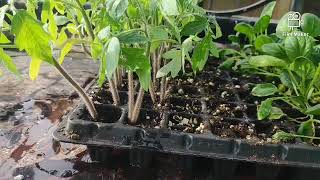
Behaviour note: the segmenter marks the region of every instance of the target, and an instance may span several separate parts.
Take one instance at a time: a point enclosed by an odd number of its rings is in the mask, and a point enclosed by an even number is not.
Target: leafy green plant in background
[[[180,71],[184,72],[184,66],[187,60],[192,64],[193,71],[197,72],[202,70],[210,54],[217,56],[217,50],[212,40],[221,36],[220,28],[213,17],[208,17],[203,9],[198,6],[198,2],[193,0],[182,1],[178,0],[115,0],[93,1],[77,0],[73,1],[51,0],[43,0],[41,16],[38,21],[36,13],[38,8],[38,1],[27,1],[27,10],[21,10],[11,9],[13,16],[5,13],[5,17],[11,18],[12,24],[6,27],[15,37],[14,42],[6,41],[1,38],[1,46],[5,48],[18,48],[22,51],[26,51],[31,58],[30,69],[30,79],[36,79],[42,62],[51,64],[66,78],[82,97],[92,117],[96,119],[97,113],[91,100],[81,87],[73,80],[61,66],[65,57],[75,45],[81,45],[84,52],[95,60],[100,60],[99,78],[98,82],[101,87],[107,80],[115,104],[120,105],[119,88],[126,77],[128,81],[129,117],[131,123],[136,123],[145,92],[149,91],[152,99],[155,104],[163,102],[167,95],[167,76],[176,77]],[[18,73],[10,57],[1,51],[2,60],[11,72]],[[139,90],[135,93],[135,76],[139,81]],[[58,49],[60,53],[56,57],[52,49]],[[90,4],[88,11],[83,7]],[[199,33],[204,32],[204,37]]]
[[[319,60],[317,56],[318,52],[318,46],[315,39],[320,35],[319,28],[320,24],[320,20],[316,15],[306,13],[302,17],[304,24],[301,29],[294,29],[292,30],[288,28],[287,19],[288,14],[283,17],[279,22],[277,29],[277,34],[280,40],[276,43],[270,43],[262,46],[262,53],[265,55],[254,56],[248,59],[250,66],[258,72],[276,80],[277,84],[258,84],[252,91],[253,95],[261,97],[271,97],[262,102],[258,109],[258,119],[263,120],[267,119],[276,120],[284,116],[300,124],[297,134],[293,134],[282,132],[277,133],[273,138],[280,139],[282,134],[285,140],[285,137],[297,137],[301,136],[303,140],[311,142],[315,138],[315,124],[320,123],[317,118],[320,114],[319,90],[320,71]],[[304,117],[294,119],[290,118],[290,114],[286,115],[279,107],[272,106],[274,101],[280,101],[284,102],[300,112]],[[288,33],[292,33],[294,35],[284,36]],[[295,36],[295,34],[299,34],[304,36]],[[303,34],[307,32],[309,35]]]
[[[256,23],[252,26],[251,24],[243,22],[237,24],[234,29],[237,33],[234,35],[229,35],[229,39],[235,47],[231,49],[226,49],[222,51],[222,58],[227,60],[222,63],[220,67],[224,69],[230,69],[234,67],[235,70],[240,66],[245,66],[247,63],[247,57],[253,55],[259,54],[262,50],[262,45],[270,43],[277,41],[277,37],[274,34],[270,35],[268,33],[268,29],[276,3],[277,2],[273,1],[266,5],[263,10],[259,18]],[[243,43],[243,38],[245,41],[249,43]],[[240,49],[238,51],[234,49]]]

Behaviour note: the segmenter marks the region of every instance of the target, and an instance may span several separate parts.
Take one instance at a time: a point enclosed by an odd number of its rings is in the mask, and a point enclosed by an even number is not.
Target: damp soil
[[[218,136],[228,138],[239,138],[254,141],[258,143],[271,142],[272,135],[279,130],[290,132],[295,132],[297,128],[296,124],[292,123],[284,118],[275,122],[262,122],[257,120],[257,107],[263,99],[251,95],[252,88],[257,84],[264,82],[264,79],[258,76],[241,75],[236,73],[223,71],[218,68],[220,61],[214,59],[209,61],[203,72],[194,75],[190,67],[186,66],[186,73],[168,81],[168,95],[165,103],[154,105],[149,94],[146,92],[142,106],[142,110],[139,116],[136,126],[144,128],[167,128],[173,131],[202,134],[209,133]],[[93,101],[103,104],[113,104],[112,96],[108,89],[104,88],[96,88],[92,91]],[[120,90],[121,104],[124,108],[128,101],[127,92],[123,89]],[[284,112],[288,113],[294,117],[301,117],[300,113],[293,110],[284,108]],[[108,88],[108,85],[103,86]]]

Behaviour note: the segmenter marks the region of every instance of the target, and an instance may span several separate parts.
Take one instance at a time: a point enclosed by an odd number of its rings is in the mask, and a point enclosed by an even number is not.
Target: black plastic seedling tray
[[[255,99],[251,99],[250,90],[239,89],[246,81],[251,82],[245,77],[218,70],[218,60],[209,60],[209,64],[203,73],[191,80],[183,76],[173,82],[171,90],[172,97],[168,97],[166,106],[160,110],[151,106],[149,95],[145,95],[145,100],[137,125],[130,125],[126,118],[127,109],[125,105],[117,107],[108,104],[112,103],[108,90],[91,87],[90,91],[94,93],[95,99],[98,103],[97,111],[104,116],[97,122],[92,121],[83,104],[76,107],[73,112],[66,116],[53,135],[56,140],[64,142],[87,145],[90,155],[93,160],[102,162],[110,160],[113,149],[130,151],[130,164],[142,166],[147,165],[151,158],[160,154],[171,154],[180,156],[186,166],[189,158],[200,157],[225,161],[217,165],[232,171],[237,167],[238,162],[260,163],[265,174],[264,178],[271,179],[276,177],[278,167],[320,168],[320,148],[298,142],[286,144],[275,144],[265,141],[259,142],[250,140],[250,137],[234,138],[229,136],[225,137],[218,127],[211,124],[217,119],[221,122],[226,123],[228,127],[235,125],[246,128],[264,128],[273,127],[272,123],[258,121],[255,119],[256,109]],[[218,17],[218,22],[222,25],[222,29],[231,29],[236,22],[249,21],[245,19]],[[233,108],[238,106],[239,112],[218,113],[211,111],[222,106]],[[124,88],[121,92],[122,104],[126,104],[127,93]],[[259,83],[259,78],[254,78],[254,83]],[[275,24],[271,25],[274,31]]]

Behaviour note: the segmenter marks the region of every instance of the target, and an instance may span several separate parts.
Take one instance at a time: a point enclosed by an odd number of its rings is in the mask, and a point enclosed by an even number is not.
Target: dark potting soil
[[[188,72],[190,68],[186,68],[187,73],[176,78],[169,80],[168,85],[169,95],[164,104],[160,105],[154,105],[149,94],[146,93],[136,126],[144,128],[167,128],[173,131],[193,133],[211,133],[220,137],[239,138],[254,141],[257,143],[272,142],[271,136],[279,130],[283,130],[287,132],[294,132],[298,129],[295,124],[285,120],[285,117],[281,120],[274,122],[266,122],[257,121],[257,106],[263,99],[251,95],[251,90],[255,85],[263,82],[262,78],[258,76],[253,77],[246,75],[241,75],[234,73],[229,73],[218,68],[220,62],[211,60],[203,71],[195,76],[192,72]],[[99,103],[106,104],[113,104],[112,96],[109,90],[104,88],[101,89],[97,88],[93,90],[93,100]],[[127,91],[122,88],[120,92],[121,101],[121,105],[125,106],[128,101]],[[301,117],[301,114],[291,109],[284,109],[284,112],[288,113],[294,117]],[[108,88],[108,85],[103,86]]]

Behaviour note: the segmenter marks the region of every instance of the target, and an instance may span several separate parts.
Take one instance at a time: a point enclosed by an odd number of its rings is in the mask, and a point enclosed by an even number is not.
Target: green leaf
[[[269,119],[272,120],[278,120],[287,115],[279,108],[277,107],[272,107],[271,114],[270,112]]]
[[[152,41],[164,41],[169,39],[169,37],[168,32],[164,29],[166,28],[159,26],[155,26],[157,27],[150,27],[149,31],[150,31],[151,42]]]
[[[315,135],[315,129],[314,122],[311,120],[301,123],[297,132],[300,135],[314,137]],[[308,142],[312,142],[312,139],[306,138],[301,138],[305,141]]]
[[[120,42],[118,38],[114,37],[110,40],[110,41],[107,48],[106,53],[106,75],[108,79],[111,79],[118,66],[119,62],[121,48],[120,46]]]
[[[179,15],[178,7],[177,5],[177,1],[175,0],[160,0],[160,5],[162,14],[166,16],[174,16]]]
[[[44,24],[45,23],[48,21],[50,14],[52,14],[52,11],[51,11],[53,7],[51,5],[51,0],[44,0],[43,3],[42,7],[41,20]]]
[[[208,25],[207,20],[206,18],[196,18],[196,20],[190,22],[184,26],[181,32],[182,37],[183,36],[186,36],[195,35],[203,31],[207,26]]]
[[[68,23],[69,21],[69,19],[65,16],[63,16],[55,15],[54,18],[57,25],[58,26],[62,26]]]
[[[11,42],[1,31],[0,33],[0,43],[3,44],[11,43]]]
[[[171,77],[176,77],[181,70],[182,66],[182,62],[181,61],[182,57],[182,53],[181,50],[180,50],[173,49],[163,54],[163,58],[168,59],[172,59],[172,60],[161,68],[158,72],[156,77],[159,78],[167,76],[170,72],[171,73]]]
[[[94,60],[96,60],[100,58],[103,50],[103,46],[96,38],[91,44],[91,55]]]
[[[98,83],[99,87],[102,87],[104,82],[106,81],[106,74],[105,76],[106,68],[106,56],[102,56],[101,58],[99,72],[99,76]]]
[[[251,65],[257,67],[283,67],[287,66],[287,63],[283,60],[272,56],[266,55],[262,55],[258,56],[254,56],[249,59],[250,66]]]
[[[273,43],[273,40],[269,37],[265,35],[261,35],[257,37],[255,41],[255,48],[260,51],[262,51],[262,46],[266,44]]]
[[[119,33],[117,36],[120,42],[126,44],[142,44],[147,42],[148,40],[145,35],[141,33],[141,30],[137,29],[132,29],[134,30],[130,30]]]
[[[320,115],[320,104],[318,104],[314,106],[308,108],[305,113],[311,115]]]
[[[270,96],[275,94],[278,90],[276,86],[270,83],[266,83],[268,84],[259,84],[257,85],[253,88],[252,93],[254,96],[261,97]]]
[[[263,17],[267,15],[268,16],[272,17],[274,9],[276,5],[276,1],[272,1],[274,2],[271,2],[264,7],[264,9],[263,9],[260,17]]]
[[[12,58],[8,55],[5,52],[1,47],[0,49],[0,64],[2,64],[11,72],[16,75],[19,75],[19,71],[17,70],[16,66],[13,62]]]
[[[254,28],[255,33],[264,33],[267,29],[271,20],[271,16],[267,15],[266,15],[262,17],[255,23]]]
[[[314,76],[316,69],[316,67],[312,61],[304,57],[299,57],[294,60],[293,67],[294,72],[298,74],[301,77],[303,77],[307,79],[312,79]]]
[[[31,80],[35,80],[38,76],[40,69],[42,61],[41,59],[34,58],[32,59],[31,60],[31,61],[29,69],[29,76]]]
[[[219,68],[225,70],[232,70],[232,67],[234,67],[236,60],[233,58],[228,58],[228,59],[223,62],[223,63],[219,65]]]
[[[234,30],[238,32],[246,35],[250,42],[252,42],[253,41],[255,37],[255,33],[254,29],[251,25],[241,22],[242,23],[238,23],[234,28]]]
[[[307,37],[303,36],[288,36],[285,40],[285,49],[288,56],[292,61],[301,56],[307,56],[312,52],[314,44],[314,39],[308,36]]]
[[[165,77],[166,76],[170,73],[171,73],[171,77],[175,78],[179,73],[181,71],[182,65],[181,61],[182,57],[181,57],[182,55],[181,50],[176,50],[174,49],[169,51],[164,54],[163,53],[163,58],[168,59],[172,59],[169,63],[165,65],[159,70],[157,74],[157,78]]]
[[[200,44],[195,47],[194,52],[192,56],[192,67],[193,71],[202,71],[207,61],[209,56],[209,52],[212,44],[212,40],[211,35],[209,32],[200,43]]]
[[[289,133],[287,133],[283,131],[279,131],[273,135],[272,138],[274,141],[279,142],[285,142],[290,141],[295,139],[295,136]]]
[[[72,43],[66,43],[64,47],[61,49],[60,56],[58,62],[59,60],[59,64],[63,64],[65,57],[72,49],[73,45]]]
[[[98,35],[96,36],[101,40],[103,40],[110,37],[110,26],[108,26],[99,31]]]
[[[232,43],[238,43],[239,44],[240,43],[240,39],[239,36],[235,35],[229,35],[228,38]]]
[[[136,72],[139,78],[139,81],[141,85],[145,91],[148,91],[150,83],[151,83],[151,67],[149,59],[146,57],[145,53],[145,49],[135,48],[122,48],[122,52],[124,55],[126,59],[126,61],[124,65],[125,66],[131,71]]]
[[[286,38],[285,33],[290,32],[291,32],[291,30],[288,23],[288,19],[289,13],[293,13],[291,12],[286,13],[279,21],[276,29],[276,35],[281,38],[285,38],[285,36]]]
[[[272,99],[268,99],[264,101],[263,101],[259,107],[258,105],[258,113],[257,111],[258,120],[263,120],[267,118],[270,114],[272,110],[272,105],[273,101]]]
[[[53,63],[52,52],[51,45],[50,47],[51,36],[43,29],[41,24],[31,16],[25,10],[21,10],[13,17],[12,24],[12,32],[16,37],[16,38],[15,42],[20,51],[25,50],[32,59],[40,59],[47,62],[52,64]]]
[[[302,27],[303,32],[308,33],[309,33],[310,36],[315,37],[319,36],[320,34],[320,18],[315,15],[310,13],[306,13],[302,15],[302,22],[303,22],[301,27]]]
[[[110,16],[116,20],[119,20],[125,13],[127,9],[129,4],[128,0],[108,0],[106,4],[106,7],[108,12]]]
[[[287,57],[287,56],[286,52],[284,48],[281,44],[277,43],[268,43],[270,44],[265,44],[261,47],[262,51],[268,55],[276,57],[282,59],[286,59]]]

